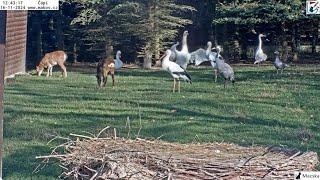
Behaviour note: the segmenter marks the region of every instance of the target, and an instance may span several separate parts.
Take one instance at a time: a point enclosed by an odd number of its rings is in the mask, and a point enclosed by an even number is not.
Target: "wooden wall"
[[[27,27],[27,11],[7,11],[6,28],[6,32],[5,55],[5,77],[13,75],[17,73],[23,73],[25,72],[26,60],[26,49]]]

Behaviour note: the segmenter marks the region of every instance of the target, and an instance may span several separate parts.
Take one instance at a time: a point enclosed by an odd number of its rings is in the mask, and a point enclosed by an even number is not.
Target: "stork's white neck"
[[[260,35],[258,39],[259,39],[259,41],[258,50],[262,50],[262,39]]]
[[[209,55],[209,53],[210,53],[212,48],[212,44],[210,43],[208,43],[208,48],[207,46],[206,54]]]
[[[216,57],[216,62],[218,66],[218,67],[222,68],[224,64],[224,60],[220,59],[220,55],[221,56],[219,51],[218,50]]]
[[[180,51],[184,52],[188,52],[186,53],[190,52],[188,51],[187,40],[187,34],[185,34],[183,35],[182,44],[182,50]]]
[[[118,54],[116,56],[116,60],[120,60],[120,58]]]
[[[275,63],[276,62],[280,62],[280,58],[279,55],[276,55]]]
[[[170,59],[171,53],[167,53],[163,59],[162,62],[165,63],[171,60],[168,59]]]

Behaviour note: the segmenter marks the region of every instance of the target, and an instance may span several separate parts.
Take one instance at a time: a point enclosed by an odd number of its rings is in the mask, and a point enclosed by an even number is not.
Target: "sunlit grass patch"
[[[14,82],[7,85],[5,91],[5,113],[4,132],[5,144],[4,171],[6,179],[24,177],[35,179],[56,178],[59,173],[59,168],[46,169],[35,175],[30,174],[38,164],[34,156],[47,154],[51,151],[46,144],[53,135],[67,136],[71,133],[97,132],[108,125],[118,129],[118,135],[127,137],[128,131],[126,124],[129,118],[131,127],[131,137],[135,137],[140,127],[140,115],[142,127],[140,136],[151,138],[160,137],[164,140],[186,143],[191,142],[228,142],[243,145],[276,145],[305,150],[319,151],[320,105],[320,73],[314,73],[314,67],[292,67],[282,75],[276,75],[273,67],[245,67],[235,66],[236,82],[235,88],[224,89],[221,77],[215,84],[212,69],[189,69],[194,84],[181,83],[181,93],[171,93],[172,83],[171,78],[167,72],[152,70],[154,71],[123,69],[116,74],[116,87],[112,90],[110,78],[106,88],[101,89],[97,88],[94,69],[83,71],[79,69],[73,70],[66,79],[60,78],[60,72],[56,72],[52,78],[32,76],[18,76]]]

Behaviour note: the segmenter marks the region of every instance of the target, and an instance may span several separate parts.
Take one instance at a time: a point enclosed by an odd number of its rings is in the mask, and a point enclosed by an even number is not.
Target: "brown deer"
[[[67,77],[67,73],[66,68],[64,64],[67,58],[67,54],[63,51],[53,51],[55,52],[47,53],[45,55],[40,62],[38,66],[36,66],[36,70],[39,77],[42,73],[45,68],[47,68],[47,77],[52,76],[52,72],[53,66],[58,65],[59,65],[62,70],[63,70],[62,75],[63,73],[63,77]]]
[[[96,75],[99,88],[100,87],[105,87],[107,82],[107,76],[110,75],[112,76],[112,85],[114,88],[115,82],[114,76],[115,72],[115,64],[114,59],[109,57],[110,58],[103,59],[105,60],[100,61],[97,67],[97,75]]]

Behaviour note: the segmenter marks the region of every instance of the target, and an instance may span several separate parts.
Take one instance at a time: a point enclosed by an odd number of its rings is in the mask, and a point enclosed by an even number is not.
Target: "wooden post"
[[[3,165],[2,167],[3,149],[3,106],[3,102],[4,82],[4,75],[5,55],[5,51],[6,23],[6,11],[0,11],[0,180],[2,180],[2,173]]]
[[[76,63],[78,62],[77,57],[77,43],[75,42],[73,46],[73,62]]]

